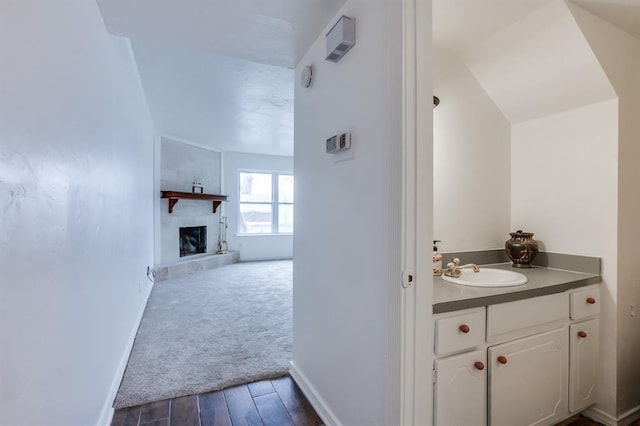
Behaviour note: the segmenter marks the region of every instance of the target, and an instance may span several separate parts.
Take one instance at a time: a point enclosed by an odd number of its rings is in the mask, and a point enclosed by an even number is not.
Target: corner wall
[[[0,243],[0,342],[0,424],[23,425],[46,424],[83,425],[107,424],[113,412],[111,408],[141,314],[152,286],[146,277],[146,266],[153,266],[153,129],[128,41],[107,34],[95,1],[73,0],[57,2],[34,0],[0,2]]]
[[[521,19],[501,29],[497,30],[484,39],[477,40],[474,45],[463,52],[462,59],[473,74],[507,118],[513,124],[527,121],[611,99],[612,89],[610,84],[575,22],[565,0],[548,0],[542,7]]]
[[[569,2],[571,11],[619,96],[619,126],[617,191],[618,195],[617,260],[617,341],[615,346],[617,354],[617,369],[614,374],[610,365],[602,365],[611,379],[617,382],[616,401],[604,407],[607,414],[616,418],[640,417],[640,366],[636,360],[640,350],[640,318],[636,312],[640,299],[640,280],[637,269],[637,243],[640,239],[640,227],[637,222],[640,215],[640,192],[637,187],[640,180],[640,119],[640,78],[640,41],[608,22]]]
[[[434,182],[434,238],[443,240],[439,247],[441,251],[476,250],[502,247],[509,235],[510,217],[510,124],[460,59],[437,49],[434,53],[434,94],[440,98],[441,104],[433,110],[434,126],[433,178]]]
[[[311,88],[305,90],[296,83],[294,165],[296,176],[293,278],[294,354],[292,373],[310,395],[327,424],[346,425],[398,424],[399,420],[400,366],[391,361],[400,358],[400,344],[392,344],[400,330],[402,181],[402,2],[388,1],[350,0],[332,20],[307,52],[296,68],[296,82],[304,66],[313,64],[315,79]],[[356,18],[356,44],[338,63],[326,62],[325,34],[342,14]],[[325,139],[344,131],[352,132],[352,160],[336,162],[336,155],[325,154]]]
[[[511,212],[511,228],[535,233],[534,238],[540,243],[542,251],[577,254],[602,258],[603,287],[601,293],[602,305],[600,318],[601,338],[599,401],[602,408],[611,413],[615,408],[616,383],[615,376],[611,374],[616,365],[616,345],[617,255],[617,195],[618,121],[618,100],[614,99],[573,110],[514,125],[512,129]]]
[[[240,252],[240,261],[249,261],[279,259],[289,259],[293,257],[293,235],[279,235],[275,234],[267,235],[238,235],[238,205],[239,189],[238,174],[239,170],[279,172],[293,172],[293,157],[288,157],[240,153],[238,152],[224,152],[224,193],[229,196],[229,202],[223,204],[223,214],[227,216],[227,239],[229,250]]]

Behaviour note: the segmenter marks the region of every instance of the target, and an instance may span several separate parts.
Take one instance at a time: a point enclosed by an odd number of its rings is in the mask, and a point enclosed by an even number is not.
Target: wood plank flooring
[[[114,414],[111,426],[261,426],[321,426],[323,423],[310,404],[290,376],[277,379],[261,381],[229,388],[219,391],[165,400],[117,410]]]
[[[603,424],[579,414],[578,414],[562,422],[558,423],[553,426],[607,426]],[[636,420],[631,423],[627,426],[640,426],[640,420]]]
[[[577,414],[561,422],[554,425],[555,426],[604,426],[602,424],[579,414]]]
[[[111,425],[116,426],[322,426],[323,422],[319,417],[293,380],[289,376],[277,379],[261,381],[233,387],[219,391],[159,401],[138,406],[121,409],[115,412]],[[578,414],[553,426],[605,426],[600,423]],[[640,426],[640,421],[634,423],[630,426]]]

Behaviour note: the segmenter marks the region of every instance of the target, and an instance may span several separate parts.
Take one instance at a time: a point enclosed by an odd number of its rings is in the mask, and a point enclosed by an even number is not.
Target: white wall
[[[442,102],[433,110],[434,124],[434,150],[433,154],[434,180],[434,238],[443,240],[439,247],[443,251],[471,250],[501,248],[508,237],[510,224],[510,124],[460,59],[445,52],[435,50],[434,54],[433,81],[434,93]]]
[[[551,0],[543,7],[511,25],[495,31],[489,36],[478,41],[463,53],[463,60],[491,97],[511,123],[522,122],[610,99],[612,94],[612,88],[569,10],[565,0]]]
[[[221,194],[221,181],[222,177],[221,160],[221,153],[185,143],[162,136],[160,146],[160,189],[187,192],[192,192],[194,176],[199,177],[204,193],[213,194]],[[219,228],[220,206],[215,214],[212,211],[212,202],[197,200],[181,200],[174,206],[172,214],[168,212],[168,200],[163,198],[160,204],[160,240],[161,254],[160,263],[171,265],[187,258],[180,258],[179,228],[184,227],[207,226],[207,254],[215,254],[219,247]]]
[[[637,243],[640,239],[640,227],[637,222],[640,215],[640,192],[637,187],[640,180],[640,145],[638,141],[640,133],[640,79],[640,41],[587,11],[569,2],[577,21],[619,96],[619,133],[617,167],[618,184],[617,215],[617,292],[615,319],[617,327],[610,332],[617,330],[617,342],[605,348],[612,352],[616,347],[617,359],[617,371],[609,364],[601,364],[610,385],[605,390],[616,396],[616,401],[612,397],[603,408],[610,416],[623,418],[640,409],[640,366],[637,361],[637,356],[640,351],[640,317],[633,315],[631,306],[637,306],[640,301],[640,282],[637,271]]]
[[[512,228],[532,232],[544,251],[601,257],[603,278],[601,324],[602,364],[599,403],[608,412],[615,406],[615,375],[610,374],[616,367],[616,328],[617,236],[618,170],[618,99],[607,101],[516,125],[512,127],[511,214]]]
[[[150,290],[145,268],[153,263],[153,181],[153,130],[129,45],[125,40],[107,35],[97,5],[92,1],[71,0],[60,2],[30,0],[0,2],[0,229],[0,293],[0,424],[23,425],[50,424],[83,426],[107,422],[131,340]]]
[[[239,189],[238,174],[239,170],[281,172],[293,172],[293,158],[289,157],[241,153],[237,152],[225,152],[224,157],[224,194],[229,196],[229,202],[223,204],[223,214],[227,216],[227,239],[229,250],[239,251],[241,261],[247,261],[277,259],[288,259],[293,257],[293,235],[258,235],[252,236],[238,235],[238,209]]]
[[[294,351],[293,372],[313,394],[329,424],[357,425],[398,424],[399,367],[391,364],[393,359],[399,358],[400,345],[389,345],[399,328],[401,221],[402,204],[401,200],[402,140],[401,113],[402,27],[401,2],[350,0],[328,25],[327,31],[342,14],[356,18],[356,44],[337,64],[325,61],[325,30],[318,38],[296,67],[296,82],[303,67],[313,63],[315,80],[310,90],[296,85],[294,162],[296,177],[295,231],[294,238]],[[334,162],[335,156],[325,153],[325,138],[343,131],[352,132],[353,160]]]

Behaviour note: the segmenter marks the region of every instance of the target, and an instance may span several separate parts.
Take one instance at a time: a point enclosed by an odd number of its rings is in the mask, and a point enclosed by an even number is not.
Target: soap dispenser
[[[434,240],[433,243],[433,274],[434,276],[438,276],[442,275],[442,255],[438,251],[437,243],[442,242],[439,240]]]

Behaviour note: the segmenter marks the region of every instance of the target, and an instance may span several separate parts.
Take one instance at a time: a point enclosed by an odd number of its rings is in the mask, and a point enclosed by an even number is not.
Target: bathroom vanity
[[[439,426],[468,425],[553,425],[595,403],[599,345],[600,277],[598,273],[579,272],[539,267],[519,271],[528,276],[528,282],[522,286],[507,288],[474,288],[447,283],[440,277],[434,277],[434,349],[435,359],[433,372],[434,390],[434,424]],[[508,263],[490,268],[512,268]]]

